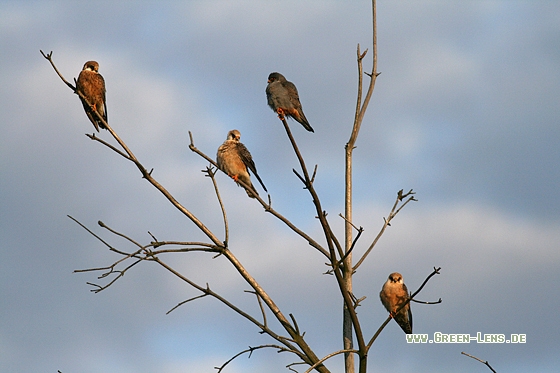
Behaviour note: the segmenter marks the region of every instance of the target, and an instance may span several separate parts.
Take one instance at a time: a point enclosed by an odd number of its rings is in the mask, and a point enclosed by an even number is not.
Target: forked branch
[[[337,258],[341,258],[344,255],[342,246],[334,234],[326,217],[326,213],[322,208],[320,200],[312,182],[309,176],[305,162],[301,154],[287,122],[285,118],[281,118],[282,122],[293,149],[300,165],[301,170],[303,174],[304,184],[312,198],[321,227],[328,246],[328,257],[340,291],[344,301],[348,308],[351,320],[356,333],[356,337],[361,351],[365,351],[365,343],[357,314],[353,306],[352,294],[346,287],[341,269]]]
[[[415,192],[411,189],[408,193],[403,193],[402,189],[397,193],[397,197],[393,206],[387,218],[384,218],[384,223],[380,231],[373,241],[372,243],[357,263],[353,266],[353,271],[356,271],[361,264],[363,263],[387,228],[392,220],[409,202],[413,201],[417,201],[414,197]],[[403,201],[406,197],[406,199],[403,203]]]
[[[293,352],[307,364],[313,364],[314,359],[309,358],[310,349],[299,334],[290,332],[298,329],[292,327],[269,297],[247,273],[243,276],[256,290],[257,296],[263,299],[269,308],[272,306],[273,313],[290,333],[292,339],[280,336],[268,327],[266,323],[262,323],[211,289],[207,283],[205,288],[180,273],[159,258],[158,254],[170,252],[182,252],[195,251],[227,253],[226,258],[235,263],[235,267],[245,272],[241,265],[229,250],[208,244],[195,242],[153,241],[143,246],[124,234],[117,231],[102,223],[100,225],[114,234],[139,247],[136,251],[129,253],[119,250],[113,249],[111,245],[105,244],[113,251],[124,256],[109,266],[74,271],[83,272],[104,271],[98,278],[101,279],[113,274],[117,276],[104,286],[98,284],[88,283],[96,288],[91,291],[99,292],[107,288],[123,277],[126,272],[141,261],[151,261],[157,263],[174,275],[202,293],[202,295],[191,298],[179,303],[166,313],[168,313],[189,302],[208,296],[213,297],[255,325],[265,333],[285,346],[285,351]],[[190,247],[178,249],[151,250],[152,247],[157,248],[166,245],[172,245],[179,244],[197,245],[200,247]],[[123,262],[132,258],[137,259],[123,270],[117,270],[116,267]],[[95,237],[104,242],[100,237],[92,232],[75,219],[74,220]],[[293,340],[299,346],[304,346],[305,353],[301,351],[292,342]],[[325,367],[322,372],[328,372]]]

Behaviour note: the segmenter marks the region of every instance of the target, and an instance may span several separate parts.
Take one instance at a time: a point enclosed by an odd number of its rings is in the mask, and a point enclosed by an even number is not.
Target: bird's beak
[[[270,83],[272,81],[269,79],[268,78],[267,83]]]

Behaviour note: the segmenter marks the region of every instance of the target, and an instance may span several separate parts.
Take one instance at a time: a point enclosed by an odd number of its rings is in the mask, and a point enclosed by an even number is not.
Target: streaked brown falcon
[[[217,163],[219,168],[236,181],[240,185],[237,180],[240,180],[251,189],[245,189],[249,197],[254,198],[258,194],[251,181],[249,170],[253,173],[266,192],[267,190],[257,172],[255,164],[249,151],[240,141],[240,132],[235,129],[228,132],[226,141],[218,148],[217,155]]]
[[[107,122],[106,93],[104,78],[98,73],[99,65],[97,61],[89,61],[84,64],[82,71],[80,73],[76,82],[76,90],[84,95],[95,111],[99,113],[103,119]],[[92,108],[80,97],[86,114],[98,132],[99,132],[99,128],[105,129],[106,128],[92,110]]]
[[[387,310],[406,334],[412,334],[412,314],[410,308],[410,302],[397,313],[394,312],[405,302],[409,299],[409,294],[406,286],[403,281],[402,274],[395,272],[390,274],[381,291],[380,294],[381,301]]]

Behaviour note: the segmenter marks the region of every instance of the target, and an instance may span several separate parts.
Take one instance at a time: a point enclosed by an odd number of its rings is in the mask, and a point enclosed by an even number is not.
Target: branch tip
[[[315,179],[318,167],[317,163],[314,168],[314,169],[311,179],[310,183],[313,184]]]
[[[492,368],[488,362],[489,361],[483,361],[483,360],[476,357],[472,355],[468,354],[464,352],[461,352],[461,354],[462,354],[478,361],[487,366],[492,372],[496,373],[496,371]]]
[[[366,55],[368,51],[368,49],[366,49],[359,57],[360,60],[362,60]]]

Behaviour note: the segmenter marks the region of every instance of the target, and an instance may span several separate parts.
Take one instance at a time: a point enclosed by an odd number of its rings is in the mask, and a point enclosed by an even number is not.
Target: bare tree
[[[215,176],[219,169],[215,161],[195,146],[193,134],[189,132],[191,150],[209,163],[204,172],[211,182],[222,215],[224,234],[223,238],[198,219],[189,209],[178,202],[173,196],[136,157],[130,149],[107,122],[94,109],[85,96],[63,77],[54,64],[51,53],[41,53],[50,63],[63,82],[89,106],[112,137],[116,145],[93,134],[87,136],[134,164],[144,178],[205,235],[206,242],[184,241],[160,241],[150,233],[152,240],[144,244],[108,226],[100,221],[99,226],[116,236],[122,237],[137,248],[133,251],[127,251],[114,247],[101,237],[74,218],[69,217],[120,257],[108,266],[78,270],[74,272],[101,272],[99,278],[104,284],[90,283],[94,292],[103,291],[114,284],[129,270],[144,261],[154,262],[201,293],[197,296],[180,302],[167,313],[184,304],[209,296],[217,300],[259,328],[261,332],[268,335],[274,343],[251,347],[238,353],[216,369],[221,373],[235,357],[265,348],[270,348],[295,355],[295,362],[286,367],[297,372],[295,366],[301,364],[307,366],[306,373],[314,370],[324,373],[331,372],[325,363],[332,357],[341,354],[345,354],[345,373],[355,372],[354,354],[358,356],[358,372],[366,373],[368,352],[377,337],[391,319],[391,314],[372,337],[367,338],[363,333],[356,309],[365,297],[359,298],[353,295],[352,280],[354,274],[366,259],[391,222],[408,203],[415,200],[413,191],[404,192],[400,190],[392,207],[375,239],[363,251],[357,248],[358,241],[364,229],[353,224],[352,217],[352,156],[363,120],[373,93],[377,75],[376,3],[372,0],[373,50],[373,66],[370,74],[363,71],[363,62],[368,50],[362,52],[357,46],[358,87],[356,111],[350,138],[346,144],[345,197],[345,213],[339,216],[344,219],[345,229],[344,243],[335,235],[314,185],[317,166],[310,172],[285,119],[281,120],[299,165],[293,172],[310,194],[326,245],[321,244],[273,208],[270,194],[266,200],[255,194],[254,199],[264,210],[282,222],[326,259],[330,268],[327,273],[335,276],[343,305],[343,348],[321,357],[316,354],[306,340],[293,314],[286,315],[241,263],[229,248],[229,226],[226,211]],[[223,257],[231,264],[250,287],[260,308],[260,316],[252,315],[210,288],[208,284],[199,284],[172,267],[164,258],[170,254],[187,254],[192,252],[204,252]],[[435,268],[401,308],[413,300],[432,276],[439,273],[439,268]],[[267,318],[270,314],[278,321],[282,329],[276,330],[270,326]],[[364,80],[369,79],[369,84],[363,97]],[[359,258],[354,264],[353,253],[359,253]],[[250,187],[241,180],[237,180],[244,188]],[[247,199],[247,203],[252,203],[253,199]]]

